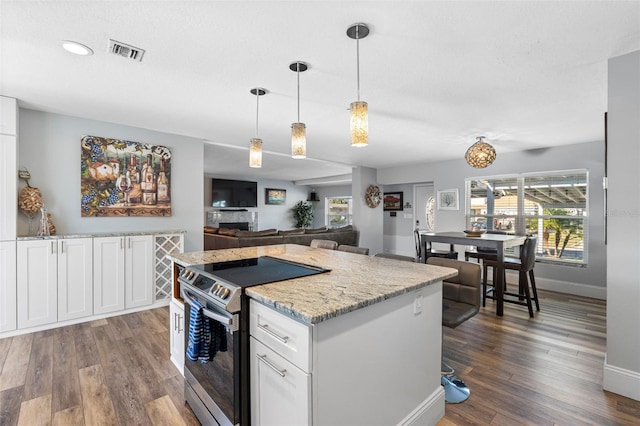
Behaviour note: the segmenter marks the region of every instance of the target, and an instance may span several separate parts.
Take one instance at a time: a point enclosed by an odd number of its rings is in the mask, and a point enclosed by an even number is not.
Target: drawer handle
[[[266,353],[265,355],[256,354],[256,356],[259,360],[263,362],[269,367],[276,372],[282,377],[285,377],[286,369],[280,369],[265,358],[267,358],[267,357]]]
[[[283,343],[287,344],[289,337],[287,336],[281,336],[273,331],[269,328],[268,324],[264,324],[257,323],[257,327],[265,332]]]

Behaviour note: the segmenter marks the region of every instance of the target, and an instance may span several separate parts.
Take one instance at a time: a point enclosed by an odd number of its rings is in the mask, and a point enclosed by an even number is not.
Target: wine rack
[[[167,300],[171,298],[173,282],[172,277],[172,262],[165,256],[184,252],[184,241],[183,234],[179,234],[159,234],[155,235],[155,301]]]

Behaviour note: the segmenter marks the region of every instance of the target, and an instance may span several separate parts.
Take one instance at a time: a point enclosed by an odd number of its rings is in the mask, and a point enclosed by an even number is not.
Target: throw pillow
[[[278,235],[300,235],[305,233],[305,229],[303,228],[295,228],[297,229],[287,230],[282,230],[278,231]]]
[[[305,234],[318,234],[327,232],[327,227],[320,227],[322,228],[309,229],[305,229]]]

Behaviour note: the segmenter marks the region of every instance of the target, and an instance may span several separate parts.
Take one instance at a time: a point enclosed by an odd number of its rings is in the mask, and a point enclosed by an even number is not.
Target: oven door
[[[185,398],[202,424],[217,424],[212,422],[211,415],[220,426],[231,426],[240,424],[240,334],[237,330],[238,317],[220,309],[210,302],[191,291],[182,282],[181,287],[181,294],[184,301],[185,313],[185,351],[189,343],[189,329],[192,300],[196,298],[203,307],[203,315],[219,322],[225,326],[226,330],[227,352],[218,351],[208,363],[201,363],[197,361],[191,361],[186,355],[184,368],[185,378]]]

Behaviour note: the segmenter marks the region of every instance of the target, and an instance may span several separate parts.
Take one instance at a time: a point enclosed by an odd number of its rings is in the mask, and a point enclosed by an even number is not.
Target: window
[[[571,171],[508,176],[467,179],[467,191],[466,216],[468,228],[519,234],[537,236],[537,259],[545,261],[578,264],[587,264],[586,237],[588,214],[588,173],[584,171]]]
[[[352,224],[352,196],[346,196],[344,197],[331,197],[325,198],[326,211],[327,213],[325,224],[330,227],[338,227]]]

